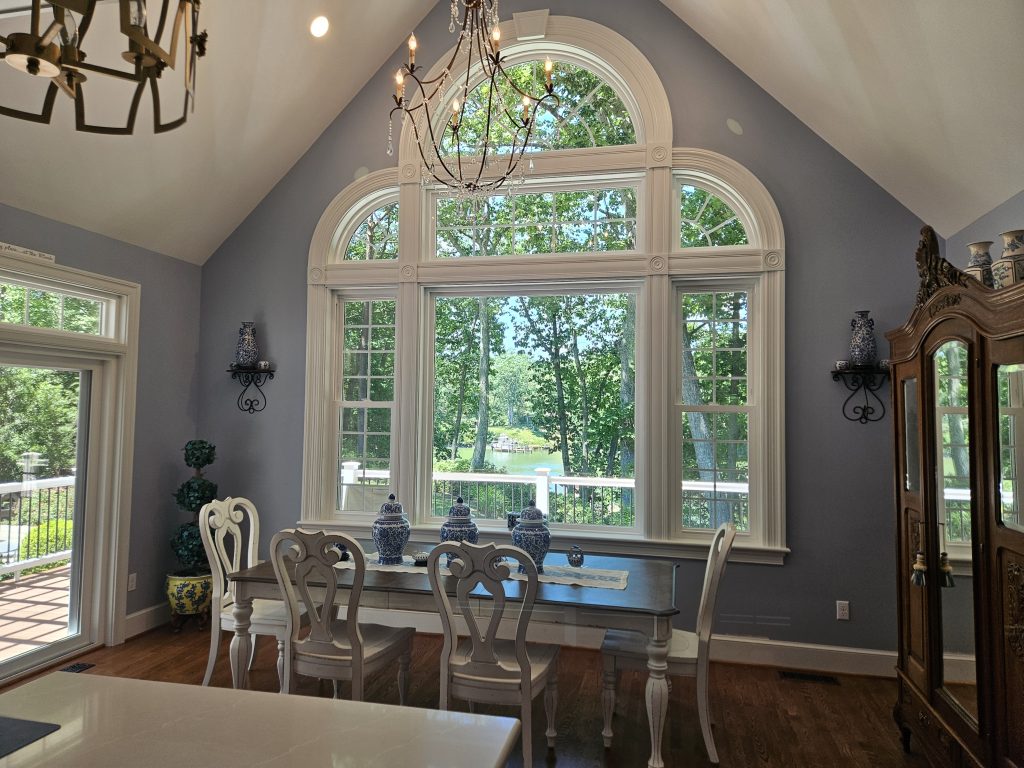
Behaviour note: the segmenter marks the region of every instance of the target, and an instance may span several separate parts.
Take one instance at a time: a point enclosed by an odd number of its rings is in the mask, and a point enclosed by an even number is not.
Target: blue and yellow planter
[[[173,631],[179,631],[188,616],[197,616],[200,628],[205,627],[210,611],[212,588],[212,574],[188,575],[168,574],[166,581],[166,592],[171,610]]]

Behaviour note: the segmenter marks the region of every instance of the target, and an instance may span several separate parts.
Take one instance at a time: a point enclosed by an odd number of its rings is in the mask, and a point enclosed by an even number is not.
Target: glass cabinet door
[[[968,347],[963,341],[954,340],[943,343],[933,356],[935,391],[936,519],[940,558],[935,567],[929,570],[936,580],[941,595],[942,688],[977,724],[978,712],[977,681],[975,661],[975,618],[972,580],[969,567],[962,569],[962,575],[954,575],[948,552],[955,552],[959,560],[970,559],[972,506],[969,407],[969,370]]]
[[[1024,519],[1021,514],[1020,488],[1018,480],[1024,467],[1024,436],[1020,433],[1024,425],[1024,364],[998,365],[996,372],[998,403],[1000,517],[1002,524],[1020,531],[1024,531]]]

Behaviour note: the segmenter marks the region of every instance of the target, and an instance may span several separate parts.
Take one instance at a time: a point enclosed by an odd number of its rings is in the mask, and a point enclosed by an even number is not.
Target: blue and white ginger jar
[[[851,320],[850,361],[852,365],[860,367],[869,367],[877,364],[877,347],[874,332],[874,320],[868,317],[870,311],[862,310],[855,312],[855,317]]]
[[[378,552],[378,563],[382,565],[395,565],[402,564],[404,549],[410,537],[410,523],[404,515],[402,505],[395,500],[395,494],[390,494],[387,502],[381,505],[378,515],[372,526],[372,537]]]
[[[450,507],[447,520],[442,525],[440,531],[440,542],[459,542],[466,541],[472,544],[477,544],[479,539],[479,533],[477,525],[471,518],[471,508],[465,504],[462,497],[457,497],[455,505]],[[455,556],[449,552],[446,556],[449,567]]]
[[[526,551],[537,566],[538,573],[543,573],[543,561],[550,548],[551,535],[544,518],[544,512],[535,506],[535,501],[531,499],[519,515],[519,521],[513,529],[512,534],[513,545]],[[524,569],[520,565],[520,573]]]
[[[235,362],[240,367],[246,368],[255,367],[258,361],[260,352],[255,337],[254,328],[255,322],[242,322],[239,332],[239,337],[236,345]]]

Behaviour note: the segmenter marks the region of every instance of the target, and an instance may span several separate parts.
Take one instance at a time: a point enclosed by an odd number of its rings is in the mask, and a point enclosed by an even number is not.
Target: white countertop
[[[55,672],[0,695],[0,715],[61,724],[61,729],[1,759],[0,768],[36,766],[164,768],[286,766],[349,768],[375,767],[384,768],[479,768],[503,766],[520,730],[516,719],[371,703],[137,680],[86,674]]]

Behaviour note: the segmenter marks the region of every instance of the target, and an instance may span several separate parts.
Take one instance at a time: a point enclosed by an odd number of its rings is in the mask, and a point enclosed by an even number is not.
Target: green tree
[[[0,453],[3,457],[0,467],[8,481],[21,479],[21,455],[26,452],[38,452],[48,463],[37,475],[41,477],[55,477],[70,474],[76,463],[79,377],[77,373],[47,369],[22,367],[0,367]]]

